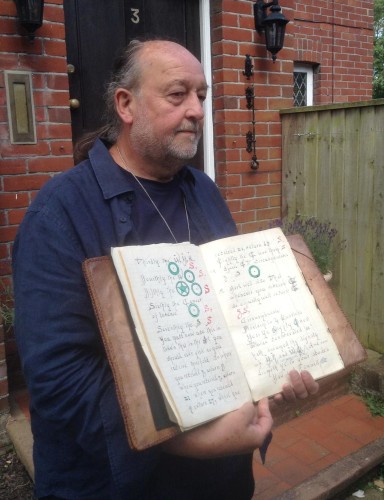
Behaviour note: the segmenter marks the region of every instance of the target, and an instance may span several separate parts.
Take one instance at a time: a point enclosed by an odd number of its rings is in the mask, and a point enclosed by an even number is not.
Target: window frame
[[[294,73],[305,73],[307,77],[306,92],[306,102],[305,106],[312,106],[314,101],[314,67],[310,64],[298,63],[294,63]]]

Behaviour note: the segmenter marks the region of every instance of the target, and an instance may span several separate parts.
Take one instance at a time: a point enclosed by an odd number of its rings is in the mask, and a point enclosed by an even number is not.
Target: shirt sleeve
[[[107,360],[81,267],[86,252],[82,245],[82,239],[71,226],[69,217],[48,215],[45,210],[32,210],[27,213],[15,242],[13,259],[15,308],[15,333],[24,372],[31,398],[32,409],[37,412],[40,418],[60,430],[67,429],[82,449],[89,453],[111,460],[111,453],[125,455],[133,452],[129,449],[122,416],[117,399],[113,377]]]

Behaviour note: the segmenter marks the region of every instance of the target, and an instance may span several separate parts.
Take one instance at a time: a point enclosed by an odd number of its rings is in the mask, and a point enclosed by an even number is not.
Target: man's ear
[[[134,106],[134,97],[131,91],[124,88],[118,88],[115,93],[115,102],[116,110],[119,116],[123,123],[127,123],[128,124],[132,123],[133,110]]]

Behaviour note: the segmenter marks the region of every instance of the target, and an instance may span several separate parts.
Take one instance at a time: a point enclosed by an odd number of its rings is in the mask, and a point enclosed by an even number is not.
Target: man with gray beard
[[[15,331],[31,401],[30,413],[33,434],[36,495],[39,499],[54,499],[239,500],[251,498],[254,490],[252,470],[252,452],[263,445],[270,434],[272,421],[267,398],[255,405],[249,403],[233,412],[143,452],[136,452],[129,447],[111,370],[107,360],[82,271],[84,259],[110,254],[111,247],[130,245],[188,241],[197,244],[236,234],[236,227],[227,207],[214,183],[204,173],[184,165],[195,155],[204,120],[203,104],[208,89],[201,64],[191,53],[176,43],[158,40],[131,43],[120,60],[107,93],[107,125],[79,145],[76,153],[84,160],[70,170],[55,177],[42,188],[29,209],[19,230],[14,247]],[[302,398],[317,391],[318,386],[309,373],[294,372],[276,400]]]

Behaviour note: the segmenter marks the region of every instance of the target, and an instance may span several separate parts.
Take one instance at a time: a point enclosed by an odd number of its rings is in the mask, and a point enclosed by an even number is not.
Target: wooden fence
[[[292,219],[296,213],[306,216],[315,216],[323,220],[329,220],[338,230],[339,240],[346,240],[346,247],[336,259],[332,287],[344,311],[364,346],[384,354],[384,99],[366,102],[281,110],[283,151],[283,216]]]

